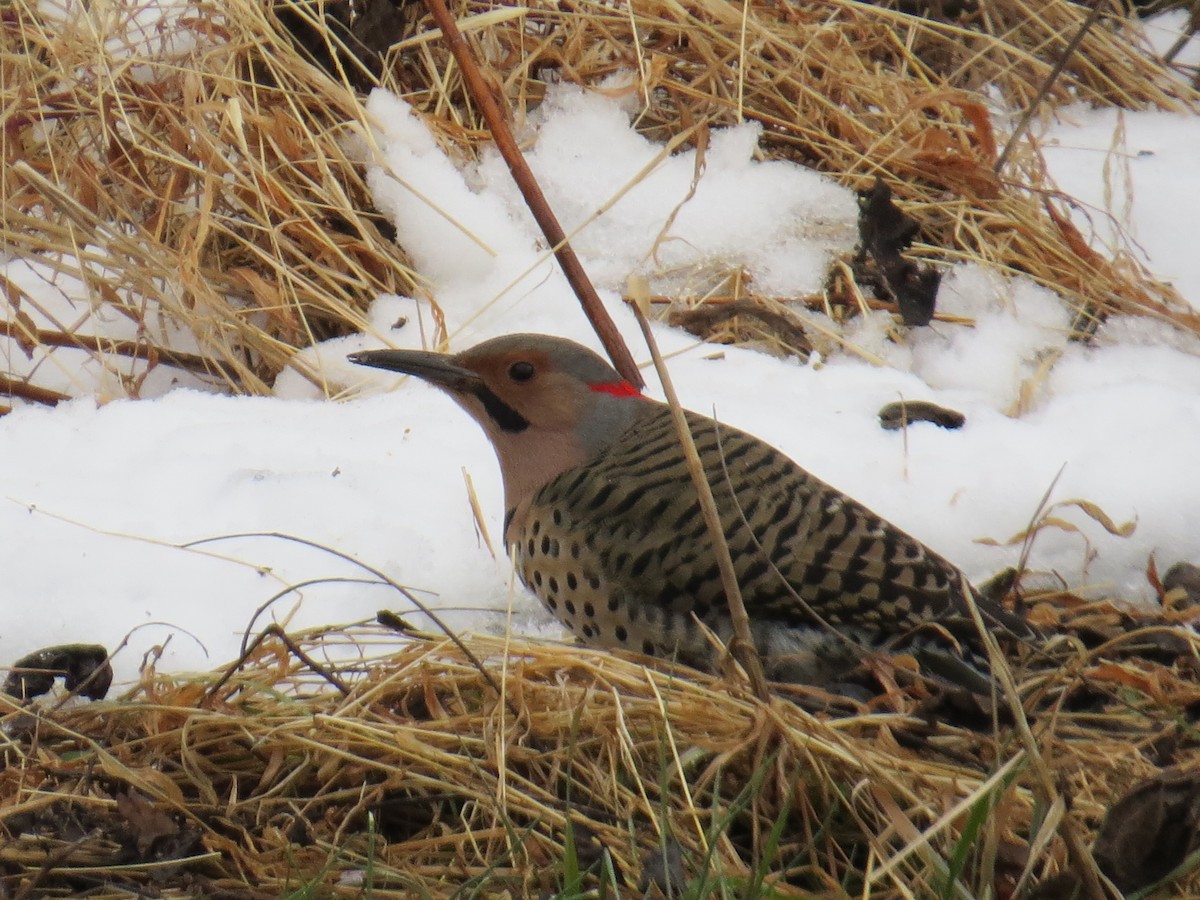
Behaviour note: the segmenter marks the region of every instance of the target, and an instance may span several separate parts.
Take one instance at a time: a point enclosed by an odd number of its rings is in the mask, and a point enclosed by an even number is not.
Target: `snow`
[[[143,326],[156,346],[184,352],[196,352],[198,345],[194,336],[160,316],[160,305],[114,285],[112,295],[134,310],[144,310],[144,325],[99,300],[86,281],[63,270],[69,267],[67,260],[15,259],[5,261],[0,256],[0,276],[4,277],[10,318],[19,315],[28,328],[68,334],[88,335],[114,341],[134,341]],[[5,372],[16,379],[36,374],[36,384],[64,394],[92,396],[104,401],[128,396],[130,386],[135,384],[138,397],[154,397],[181,386],[205,389],[211,382],[170,365],[150,367],[147,361],[132,357],[104,357],[77,347],[60,347],[49,353],[39,346],[27,349],[6,341],[3,362]],[[104,267],[94,260],[106,258],[102,249],[90,246],[83,248],[82,255],[91,258],[84,264],[91,275],[104,277]]]
[[[1060,121],[1040,138],[1053,177],[1063,192],[1084,200],[1084,205],[1074,211],[1074,221],[1098,249],[1114,250],[1130,244],[1135,255],[1161,280],[1170,283],[1200,310],[1200,267],[1196,262],[1194,244],[1178,232],[1188,229],[1180,201],[1200,197],[1200,171],[1196,165],[1196,148],[1200,146],[1200,118],[1174,113],[1147,111],[1132,113],[1116,109],[1094,110],[1076,105],[1060,111]]]
[[[0,666],[42,646],[68,642],[127,643],[114,660],[119,680],[133,679],[145,653],[161,647],[160,669],[207,669],[235,657],[244,632],[276,620],[294,627],[364,620],[385,606],[428,628],[394,588],[360,583],[372,575],[323,549],[278,535],[292,535],[348,554],[416,592],[456,629],[561,636],[561,630],[515,582],[506,557],[493,558],[477,531],[464,474],[474,483],[486,530],[498,552],[503,503],[496,462],[482,433],[452,402],[426,385],[346,363],[347,352],[382,345],[424,347],[433,331],[426,305],[410,297],[379,297],[371,308],[371,335],[332,340],[303,352],[348,399],[331,403],[294,371],[281,374],[273,398],[230,398],[184,373],[155,369],[137,401],[118,400],[120,373],[87,370],[68,348],[31,358],[10,341],[0,345],[8,371],[57,366],[60,388],[80,397],[51,409],[22,405],[0,420],[0,570],[5,572],[5,616],[0,619]],[[1112,320],[1091,347],[1067,341],[1069,312],[1058,297],[1028,281],[961,265],[945,277],[938,308],[974,319],[974,327],[941,323],[900,335],[884,312],[859,318],[844,337],[883,366],[830,341],[810,364],[704,344],[666,325],[654,328],[684,404],[755,433],[933,546],[978,580],[1017,560],[1022,547],[1008,541],[1027,528],[1052,484],[1051,502],[1090,500],[1117,522],[1137,521],[1131,537],[1114,536],[1072,506],[1053,510],[1075,529],[1044,529],[1034,543],[1030,567],[1084,591],[1149,601],[1146,563],[1193,559],[1200,526],[1200,480],[1191,475],[1200,435],[1200,341],[1147,319]],[[600,93],[560,86],[526,124],[528,159],[638,361],[648,356],[619,293],[631,273],[646,276],[657,293],[700,296],[739,271],[770,295],[800,296],[820,289],[829,259],[854,247],[855,198],[828,179],[794,164],[755,158],[759,131],[751,124],[715,133],[700,166],[693,150],[671,154],[629,125],[635,97],[615,82]],[[475,166],[450,157],[400,99],[377,91],[367,102],[375,129],[357,141],[375,198],[446,315],[453,349],[513,330],[551,332],[598,346],[498,157],[489,153]],[[1109,208],[1151,267],[1200,307],[1200,270],[1183,197],[1200,195],[1194,163],[1200,118],[1070,108],[1041,136],[1054,178],[1089,211],[1097,248],[1116,246]],[[9,258],[0,273],[19,284],[45,327],[86,321],[93,334],[125,336],[70,278],[31,261]],[[881,430],[877,410],[899,398],[932,400],[967,415],[959,432],[919,423],[904,433]]]
[[[529,120],[538,141],[525,156],[598,290],[607,291],[631,346],[639,331],[616,299],[630,274],[646,275],[654,292],[702,293],[713,279],[743,266],[754,273],[756,287],[785,296],[819,291],[830,255],[854,248],[857,208],[853,196],[817,173],[786,161],[756,162],[753,158],[760,129],[752,124],[715,133],[706,157],[704,174],[691,198],[688,193],[697,168],[694,149],[671,156],[635,132],[619,100],[561,85]],[[409,252],[415,266],[434,286],[450,332],[460,336],[459,346],[512,330],[516,320],[524,331],[553,332],[582,341],[595,341],[498,153],[488,154],[478,166],[459,166],[447,159],[427,130],[400,99],[376,90],[366,106],[378,129],[359,151],[376,162],[367,179],[377,204],[395,222],[399,243]],[[596,213],[648,166],[652,171],[595,221]],[[675,348],[691,343],[678,338]]]

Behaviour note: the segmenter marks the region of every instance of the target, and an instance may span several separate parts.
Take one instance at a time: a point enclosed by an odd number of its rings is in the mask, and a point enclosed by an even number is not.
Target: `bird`
[[[563,337],[509,333],[454,354],[398,349],[367,350],[349,355],[353,363],[417,377],[445,392],[481,426],[497,454],[505,496],[503,538],[522,583],[585,645],[643,653],[711,671],[718,656],[709,633],[728,644],[734,632],[713,545],[668,405],[644,395],[595,352]],[[982,694],[989,690],[988,658],[968,606],[969,593],[989,630],[1002,637],[1026,639],[1036,634],[1023,618],[975,592],[961,570],[904,531],[809,472],[783,452],[752,434],[692,411],[684,413],[713,493],[756,645],[769,679],[818,686],[839,684],[871,655],[910,654],[932,677]]]

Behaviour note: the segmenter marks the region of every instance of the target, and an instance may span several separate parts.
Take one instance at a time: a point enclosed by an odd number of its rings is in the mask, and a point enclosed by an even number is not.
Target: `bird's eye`
[[[512,364],[509,369],[508,373],[511,379],[516,382],[526,382],[533,378],[535,373],[535,369],[532,363],[525,361],[519,361]]]

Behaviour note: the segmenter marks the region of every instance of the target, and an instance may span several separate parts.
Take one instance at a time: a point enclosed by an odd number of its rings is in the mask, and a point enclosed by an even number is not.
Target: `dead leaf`
[[[960,412],[926,401],[902,401],[890,403],[881,408],[877,414],[882,428],[886,430],[899,430],[911,423],[920,422],[929,422],[949,430],[961,428],[965,423],[965,416]]]
[[[1137,784],[1109,808],[1092,852],[1101,870],[1125,893],[1153,884],[1166,876],[1200,846],[1200,773],[1171,769]]]
[[[1107,531],[1115,536],[1128,537],[1136,531],[1136,519],[1119,524],[1115,523],[1096,503],[1082,499],[1071,499],[1055,503],[1054,507],[1065,506],[1074,506],[1098,523]]]
[[[69,644],[44,648],[19,659],[12,667],[0,691],[21,699],[28,699],[49,692],[56,677],[63,677],[67,691],[77,691],[92,700],[104,699],[114,677],[108,659],[108,650],[101,645]]]
[[[151,848],[160,838],[177,835],[180,828],[170,815],[139,795],[132,793],[118,793],[115,797],[119,812],[125,817],[133,834],[138,852],[145,859]]]
[[[1133,669],[1114,663],[1105,663],[1088,670],[1089,680],[1119,684],[1132,688],[1152,697],[1160,696],[1161,686],[1153,673]]]
[[[972,129],[970,133],[972,144],[977,147],[985,161],[993,166],[998,156],[997,144],[990,114],[987,109],[970,94],[964,92],[942,90],[920,96],[908,105],[908,109],[932,109],[944,102],[960,110],[964,117],[970,124]]]

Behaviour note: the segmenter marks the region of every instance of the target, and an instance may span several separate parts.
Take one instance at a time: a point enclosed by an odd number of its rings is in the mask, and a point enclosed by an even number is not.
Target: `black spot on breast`
[[[615,635],[618,641],[623,643],[627,641],[628,637],[627,630],[622,626],[618,625],[615,629]]]
[[[548,581],[549,591],[553,594],[557,594],[559,589],[558,581],[555,577],[551,576]]]
[[[564,605],[564,607],[568,615],[572,616],[572,617],[576,615],[576,608],[574,602],[570,600],[567,600]]]
[[[549,536],[543,536],[541,542],[541,552],[545,555],[549,555],[551,546],[551,542]]]
[[[585,616],[589,618],[595,618],[595,608],[591,602],[586,602],[583,607]]]
[[[652,641],[647,639],[642,642],[642,652],[646,655],[654,656],[655,651],[655,647]]]
[[[609,597],[607,603],[607,609],[611,612],[616,613],[620,607],[620,601],[617,595],[614,594]]]
[[[566,582],[569,590],[573,591],[577,589],[578,585],[578,579],[574,573],[567,573],[566,578]]]

